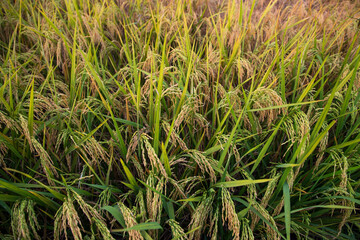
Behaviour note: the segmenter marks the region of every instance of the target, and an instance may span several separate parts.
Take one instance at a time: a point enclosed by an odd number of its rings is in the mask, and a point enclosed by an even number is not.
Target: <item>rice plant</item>
[[[328,0],[208,0],[49,0],[2,0],[0,7],[0,239],[190,239],[360,239],[360,114],[360,2]]]

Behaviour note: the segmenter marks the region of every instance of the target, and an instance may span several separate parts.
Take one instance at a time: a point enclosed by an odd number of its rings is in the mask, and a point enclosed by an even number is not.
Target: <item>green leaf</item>
[[[40,204],[44,206],[47,206],[51,208],[56,211],[57,211],[60,206],[60,205],[46,197],[34,191],[29,190],[25,190],[16,186],[11,183],[1,180],[0,181],[0,187],[7,189],[7,190],[19,195],[25,197],[32,199]]]
[[[293,164],[287,163],[289,164],[284,164],[276,165],[277,168],[282,168],[297,167],[301,165],[297,164]]]
[[[21,196],[14,195],[4,194],[0,194],[0,201],[9,202],[13,202],[18,200],[22,198]]]
[[[120,210],[116,205],[116,207],[110,206],[105,206],[100,209],[103,209],[109,212],[121,225],[121,226],[126,227],[125,221],[123,216]]]
[[[115,229],[111,231],[114,232],[122,232],[134,230],[139,231],[151,230],[162,229],[162,227],[158,224],[160,223],[154,222],[148,222],[144,223],[141,223],[129,228],[121,229]]]
[[[28,119],[28,127],[31,138],[33,135],[33,130],[34,114],[34,77],[31,83],[30,100],[29,106]],[[30,142],[29,144],[31,144]]]
[[[7,170],[19,173],[36,182],[41,186],[43,187],[50,192],[53,196],[62,201],[64,201],[65,195],[62,194],[54,190],[50,187],[44,184],[38,180],[27,174],[20,171],[18,171],[14,169],[10,169],[8,168]]]
[[[175,213],[173,203],[169,201],[167,201],[163,198],[162,197],[162,202],[165,209],[170,219],[175,219]]]
[[[177,200],[180,202],[200,202],[201,201],[203,197],[201,196],[197,197],[195,197],[183,199]]]
[[[240,180],[224,182],[217,183],[212,186],[215,187],[222,187],[229,188],[243,186],[252,184],[263,183],[268,182],[274,180],[272,179],[262,179],[258,180]]]
[[[258,165],[265,155],[265,154],[270,146],[270,145],[272,142],[284,120],[284,118],[282,118],[280,122],[278,124],[276,128],[268,139],[266,143],[260,152],[260,153],[250,173],[252,174],[254,172]]]
[[[287,240],[290,240],[291,226],[291,213],[290,196],[289,187],[287,182],[285,182],[283,186],[284,198],[284,204],[285,220],[285,224]]]
[[[166,36],[168,35],[165,35],[162,51],[162,55],[160,67],[160,72],[156,94],[155,106],[154,119],[155,124],[154,139],[154,143],[153,147],[155,151],[156,154],[158,154],[159,142],[160,135],[161,131],[160,129],[161,109],[161,102],[163,85],[164,73],[165,61],[166,53],[165,55],[166,46],[165,48],[166,42]]]
[[[343,209],[354,210],[354,208],[353,207],[338,205],[313,205],[315,206],[311,206],[298,209],[292,210],[290,213],[292,214],[303,211],[306,211],[318,208],[331,209]],[[285,219],[287,213],[282,213],[274,217],[274,219],[282,218],[285,214]]]
[[[125,164],[121,158],[120,160],[122,165],[125,172],[127,178],[129,182],[132,187],[133,190],[137,189],[139,187],[136,181],[136,180],[128,168]]]
[[[161,158],[164,164],[164,167],[168,175],[168,177],[171,177],[171,170],[169,161],[165,146],[164,146],[163,142],[161,145],[162,153]]]

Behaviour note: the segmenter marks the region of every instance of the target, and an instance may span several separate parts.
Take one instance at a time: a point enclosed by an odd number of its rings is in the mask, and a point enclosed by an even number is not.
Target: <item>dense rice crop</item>
[[[360,1],[310,0],[297,1],[237,0],[222,1],[202,0],[48,0],[1,0],[0,8],[0,239],[310,239],[360,239],[360,90],[360,36]]]

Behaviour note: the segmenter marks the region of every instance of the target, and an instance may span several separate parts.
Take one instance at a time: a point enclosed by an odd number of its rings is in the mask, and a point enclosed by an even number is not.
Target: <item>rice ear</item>
[[[96,226],[98,230],[98,231],[102,237],[102,239],[112,240],[116,240],[115,239],[111,234],[109,230],[103,221],[100,220],[96,218],[93,218],[93,222],[94,221]]]
[[[81,232],[82,225],[78,214],[76,210],[72,199],[69,191],[62,205],[57,212],[55,216],[54,227],[54,239],[57,240],[61,239],[61,234],[63,233],[65,237],[65,239],[68,239],[67,233],[67,229],[70,228],[71,231],[74,239],[77,240],[83,240]]]
[[[220,214],[220,207],[218,206],[215,211],[215,212],[211,217],[212,221],[211,219],[209,233],[209,237],[211,232],[211,240],[215,240],[218,239],[218,229]]]
[[[20,200],[15,203],[12,210],[11,219],[11,224],[13,235],[16,239],[22,239],[26,240],[35,239],[39,240],[40,238],[37,232],[40,228],[35,214],[34,205],[34,201],[25,199],[24,200]]]
[[[253,232],[249,225],[249,220],[245,218],[242,218],[240,222],[241,222],[241,235],[240,239],[243,240],[253,240],[255,239],[254,236]]]
[[[282,99],[277,93],[277,92],[269,88],[259,87],[253,93],[252,97],[253,105],[252,107],[255,109],[259,109],[276,106],[283,105],[284,105],[284,103]],[[259,111],[258,114],[258,118],[260,122],[264,122],[266,121],[268,128],[278,117],[278,115],[282,114],[286,114],[287,110],[284,108],[277,108],[279,109],[274,109]]]
[[[174,129],[171,133],[170,138],[170,139],[173,144],[178,144],[182,150],[186,150],[188,149],[185,143],[176,132]],[[164,131],[167,133],[165,134],[169,134],[170,130],[170,124],[165,121],[162,122],[162,123]]]
[[[105,220],[100,214],[97,210],[84,201],[82,197],[76,192],[73,190],[71,190],[73,198],[78,204],[83,213],[85,214],[90,222],[92,222],[92,219],[97,219],[100,221],[105,222]]]
[[[147,151],[148,158],[150,161],[150,163],[154,171],[160,172],[163,176],[167,177],[167,174],[165,169],[159,158],[156,153],[154,149],[149,141],[150,137],[148,135],[144,134],[142,134],[141,139],[143,142]],[[144,164],[146,167],[146,160],[144,157],[143,162],[144,160]],[[144,152],[144,149],[143,150]]]
[[[74,204],[74,200],[78,205],[79,207],[85,215],[90,223],[95,223],[102,236],[111,236],[109,231],[106,226],[104,218],[100,214],[97,210],[84,201],[82,197],[78,193],[71,189],[67,189],[67,195],[62,205],[57,212],[55,216],[54,229],[54,237],[56,240],[60,239],[62,233],[64,234],[66,239],[68,239],[67,233],[67,229],[70,228],[74,239],[81,240],[83,239],[81,231],[83,227],[79,216]]]
[[[129,228],[135,226],[137,223],[135,219],[134,215],[129,208],[128,208],[121,202],[119,202],[118,205],[123,216],[125,221],[126,227]],[[128,232],[131,240],[143,240],[143,238],[139,231],[135,230],[131,230]]]
[[[216,180],[216,175],[214,170],[212,166],[212,160],[207,157],[202,153],[200,151],[194,150],[188,150],[187,152],[190,156],[195,162],[200,169],[203,174],[208,173],[212,182],[215,182]]]
[[[191,221],[189,225],[189,229],[190,231],[194,229],[199,228],[198,230],[194,231],[189,234],[189,239],[200,239],[200,237],[202,233],[203,227],[204,229],[209,214],[212,210],[212,205],[214,200],[215,194],[215,190],[211,189],[208,193],[208,194],[204,193],[202,200],[196,209],[192,217]]]
[[[222,209],[222,217],[223,225],[227,222],[228,227],[232,232],[233,239],[239,240],[240,238],[240,223],[236,212],[234,203],[232,199],[231,198],[230,192],[225,188],[221,188]]]
[[[277,232],[278,230],[274,219],[273,218],[265,208],[255,201],[249,199],[253,207],[266,219],[274,226],[277,231],[276,231],[271,227],[268,224],[264,223],[264,224],[266,227],[266,234],[268,234],[271,238],[272,239],[280,239],[280,237],[278,233]],[[255,227],[255,224],[251,224],[250,228],[252,232],[253,231]]]
[[[50,179],[54,176],[58,177],[58,174],[51,158],[47,152],[39,142],[33,137],[31,139],[31,143],[35,150],[38,154],[44,171],[47,177],[48,182],[53,185],[54,183],[52,179]]]
[[[167,222],[171,229],[173,239],[183,240],[187,240],[188,239],[186,234],[185,234],[184,230],[179,224],[176,220],[172,219],[169,219]]]
[[[290,147],[288,148],[290,149],[292,145],[296,142],[300,143],[305,138],[306,138],[299,155],[298,154],[298,158],[299,158],[303,155],[305,150],[308,145],[310,137],[311,136],[307,133],[310,133],[310,122],[307,116],[303,111],[299,110],[297,110],[297,111],[287,118],[286,119],[283,124],[288,138],[291,143]]]

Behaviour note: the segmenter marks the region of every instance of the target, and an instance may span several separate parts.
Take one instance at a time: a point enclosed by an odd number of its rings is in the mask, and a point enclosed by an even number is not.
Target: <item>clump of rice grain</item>
[[[222,208],[222,220],[224,225],[226,221],[227,222],[229,230],[231,230],[233,234],[233,239],[239,240],[240,238],[240,223],[236,212],[234,203],[232,199],[231,198],[230,192],[225,188],[221,188]]]
[[[119,202],[118,205],[122,214],[124,218],[125,223],[127,228],[133,227],[133,226],[137,225],[134,215],[130,209],[125,206],[122,202]],[[143,238],[139,231],[135,230],[132,230],[128,231],[130,239],[133,240],[143,240]]]
[[[200,237],[202,232],[202,228],[205,227],[207,218],[209,214],[212,210],[212,205],[214,200],[215,194],[215,190],[211,189],[210,189],[208,193],[204,193],[203,198],[201,202],[195,210],[190,223],[189,225],[189,229],[190,231],[196,229],[197,229],[189,234],[189,239],[200,239]]]
[[[176,220],[172,219],[169,219],[167,222],[167,224],[171,227],[171,231],[172,233],[173,239],[184,240],[188,240],[187,236],[184,231],[184,230],[179,224]]]
[[[31,200],[25,199],[20,201],[16,201],[12,209],[11,216],[11,225],[13,232],[14,239],[22,239],[26,240],[35,239],[40,240],[40,237],[37,232],[40,228],[36,216],[34,208],[35,203]]]

